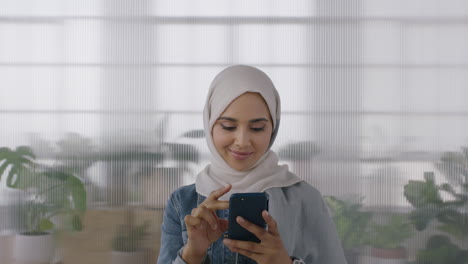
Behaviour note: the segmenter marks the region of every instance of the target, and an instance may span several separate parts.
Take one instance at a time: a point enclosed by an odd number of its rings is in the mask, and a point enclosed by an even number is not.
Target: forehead
[[[221,116],[225,116],[243,118],[251,119],[252,118],[266,118],[271,121],[270,114],[268,107],[265,101],[262,96],[258,93],[247,92],[241,95],[231,102],[221,115]]]

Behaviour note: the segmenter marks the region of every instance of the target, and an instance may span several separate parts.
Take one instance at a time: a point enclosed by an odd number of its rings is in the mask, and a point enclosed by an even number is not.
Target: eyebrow
[[[255,123],[264,121],[269,122],[269,120],[265,118],[258,118],[250,120],[249,119],[249,123]],[[234,122],[238,122],[238,120],[234,118],[228,117],[220,117],[216,120],[225,120]]]

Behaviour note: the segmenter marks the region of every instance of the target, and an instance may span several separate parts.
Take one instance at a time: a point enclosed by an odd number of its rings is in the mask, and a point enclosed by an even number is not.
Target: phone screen
[[[228,237],[231,239],[247,241],[260,242],[260,241],[255,235],[244,228],[238,224],[236,220],[237,216],[241,216],[250,222],[262,227],[266,229],[266,224],[261,214],[263,210],[268,210],[268,206],[269,198],[266,193],[237,193],[231,195],[229,203],[229,212]]]

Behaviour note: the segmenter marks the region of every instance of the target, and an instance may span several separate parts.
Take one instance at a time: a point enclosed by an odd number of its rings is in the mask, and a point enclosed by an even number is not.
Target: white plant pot
[[[15,237],[13,249],[13,256],[16,264],[50,264],[54,256],[55,248],[55,239],[53,234],[48,233],[46,234],[39,235],[17,234]]]
[[[13,243],[14,239],[14,235],[6,234],[0,234],[0,263],[12,263],[13,258],[12,253]]]
[[[112,251],[111,254],[112,264],[144,264],[145,262],[145,251],[127,252],[116,251]]]

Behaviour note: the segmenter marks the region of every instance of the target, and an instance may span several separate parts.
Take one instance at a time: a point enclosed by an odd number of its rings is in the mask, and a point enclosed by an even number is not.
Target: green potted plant
[[[39,261],[50,262],[55,248],[55,240],[52,232],[57,229],[82,230],[81,219],[86,209],[86,192],[82,181],[71,172],[56,169],[39,163],[35,160],[35,156],[30,148],[26,146],[20,146],[13,150],[6,147],[0,148],[0,177],[6,177],[6,183],[7,187],[19,189],[24,192],[25,199],[21,208],[25,229],[16,235],[14,246],[14,257],[18,262]],[[58,221],[60,216],[66,216],[64,221]]]
[[[402,264],[406,262],[408,253],[402,244],[406,239],[412,236],[413,232],[410,222],[404,217],[400,215],[391,215],[387,222],[388,223],[380,224],[373,222],[370,226],[368,234],[368,243],[371,247],[371,255],[378,260],[383,258],[383,262],[390,264]]]
[[[141,264],[145,263],[145,256],[144,243],[149,236],[150,235],[148,231],[150,224],[148,220],[140,224],[135,224],[134,217],[134,213],[133,209],[128,209],[126,216],[126,223],[118,227],[116,234],[112,240],[111,244],[112,250],[111,254],[112,264],[126,264],[130,263]]]
[[[420,264],[427,263],[451,263],[455,264],[468,262],[468,255],[466,250],[460,248],[453,243],[451,239],[456,239],[460,241],[464,241],[468,235],[468,213],[467,209],[468,203],[468,147],[462,147],[462,152],[446,152],[435,166],[443,173],[448,182],[441,184],[437,184],[435,179],[434,172],[424,172],[424,180],[412,180],[407,183],[404,188],[404,194],[407,200],[414,208],[410,215],[410,220],[418,231],[425,230],[430,222],[436,221],[438,230],[446,234],[445,235],[437,234],[430,237],[426,244],[426,248],[421,250],[417,254],[416,263]]]
[[[369,212],[365,212],[361,210],[363,197],[359,198],[358,202],[354,202],[350,200],[340,200],[333,196],[326,196],[325,200],[332,213],[333,220],[334,222],[343,247],[348,264],[358,264],[358,256],[361,249],[366,243],[368,226],[373,215]]]
[[[455,264],[464,264],[468,263],[468,250],[461,249],[461,248],[453,243],[450,238],[446,235],[437,234],[430,237],[426,243],[426,247],[418,251],[416,256],[416,260],[413,264],[448,264],[446,263]]]

